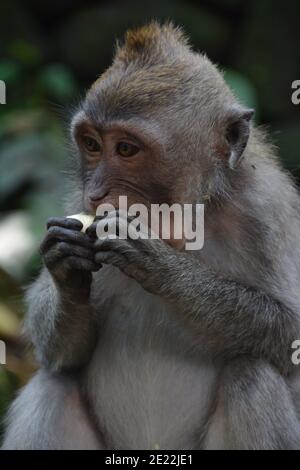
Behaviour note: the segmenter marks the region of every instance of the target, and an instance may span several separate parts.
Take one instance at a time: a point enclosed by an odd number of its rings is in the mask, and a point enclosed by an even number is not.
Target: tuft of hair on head
[[[126,32],[123,44],[117,44],[117,47],[114,62],[122,62],[126,65],[133,62],[150,65],[158,63],[161,59],[172,58],[173,53],[178,55],[178,50],[182,49],[186,50],[190,50],[187,39],[180,27],[175,26],[172,22],[168,22],[161,25],[158,21],[153,21],[146,25]]]

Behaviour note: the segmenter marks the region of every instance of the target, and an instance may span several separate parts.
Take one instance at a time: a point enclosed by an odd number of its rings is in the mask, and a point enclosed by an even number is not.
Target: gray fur
[[[200,253],[177,251],[163,241],[97,240],[94,245],[95,261],[105,265],[92,275],[90,285],[72,290],[70,279],[62,276],[57,252],[43,254],[46,267],[28,293],[29,311],[26,326],[44,370],[27,385],[13,405],[8,417],[4,448],[37,448],[182,449],[300,449],[299,371],[291,362],[291,343],[300,337],[300,215],[299,194],[290,177],[283,171],[261,131],[249,124],[244,135],[249,135],[248,145],[233,165],[227,164],[233,148],[223,139],[227,124],[237,119],[237,102],[215,67],[205,56],[193,53],[179,31],[168,25],[161,27],[154,23],[147,28],[129,34],[125,45],[118,50],[113,65],[93,86],[73,123],[73,133],[84,119],[101,129],[115,122],[141,128],[151,136],[158,150],[162,170],[171,175],[179,202],[205,202],[205,246]],[[67,211],[73,213],[88,209],[87,198],[91,183],[79,165],[77,188],[70,198]],[[71,424],[75,435],[62,433],[61,414],[71,386],[81,403],[66,407],[65,425]],[[72,408],[81,412],[79,417],[70,412]],[[81,269],[92,271],[87,263]],[[59,267],[53,268],[53,258]]]

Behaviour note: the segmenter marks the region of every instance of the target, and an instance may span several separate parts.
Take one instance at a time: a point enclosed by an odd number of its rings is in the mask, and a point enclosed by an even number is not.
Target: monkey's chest
[[[110,448],[127,449],[189,449],[199,447],[214,395],[217,371],[209,361],[191,349],[189,338],[181,330],[177,324],[169,319],[170,312],[150,308],[151,304],[146,307],[137,308],[133,311],[116,311],[110,312],[100,334],[98,346],[90,365],[88,378],[90,394],[89,398],[99,426],[105,436],[106,443]]]

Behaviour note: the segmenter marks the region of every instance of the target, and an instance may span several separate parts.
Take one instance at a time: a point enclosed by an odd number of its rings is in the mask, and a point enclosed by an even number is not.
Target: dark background
[[[181,1],[176,0],[126,1],[30,0],[0,0],[0,79],[5,81],[7,88],[7,104],[0,107],[0,338],[7,342],[7,366],[0,366],[0,417],[17,388],[26,382],[35,366],[30,353],[26,353],[19,337],[20,321],[24,312],[22,287],[35,277],[40,264],[36,248],[43,234],[47,216],[61,214],[63,210],[62,202],[64,168],[68,153],[67,136],[67,123],[72,111],[89,86],[110,63],[116,38],[121,38],[126,28],[140,25],[153,18],[161,20],[170,19],[183,26],[196,50],[204,51],[224,71],[226,79],[242,102],[256,109],[256,123],[267,125],[273,141],[278,147],[284,165],[300,180],[300,107],[291,103],[291,83],[300,77],[300,36],[299,31],[300,1],[240,0]]]

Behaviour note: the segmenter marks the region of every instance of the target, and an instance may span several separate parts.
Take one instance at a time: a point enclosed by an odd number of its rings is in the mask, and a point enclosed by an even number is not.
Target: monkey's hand
[[[169,284],[170,273],[174,270],[178,269],[178,252],[161,239],[140,238],[132,239],[130,231],[130,223],[134,219],[126,217],[128,216],[121,211],[116,212],[118,213],[113,212],[99,222],[95,222],[88,230],[87,233],[92,234],[97,230],[98,235],[100,231],[98,224],[116,226],[118,230],[117,238],[114,234],[108,234],[96,240],[94,245],[95,255],[95,262],[98,264],[110,264],[117,267],[128,276],[135,279],[144,288],[148,291],[154,294],[161,295],[166,294],[165,290]],[[140,231],[149,234],[149,227],[142,227]]]
[[[98,270],[100,266],[96,264],[94,260],[93,241],[87,234],[79,232],[82,228],[82,223],[76,219],[68,218],[50,218],[47,223],[47,232],[45,237],[40,246],[40,250],[44,263],[61,292],[67,293],[76,300],[86,300],[89,296],[92,277],[92,272]]]

